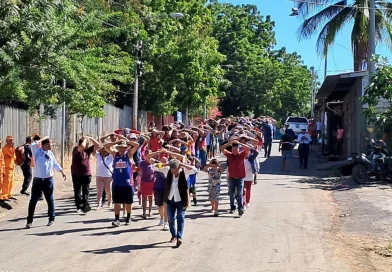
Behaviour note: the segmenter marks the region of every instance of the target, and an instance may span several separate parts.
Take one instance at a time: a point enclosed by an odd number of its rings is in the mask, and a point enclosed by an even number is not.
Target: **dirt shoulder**
[[[347,264],[351,266],[352,271],[365,272],[375,271],[386,272],[392,272],[392,249],[390,228],[392,221],[392,211],[387,205],[386,200],[390,201],[392,198],[390,186],[386,185],[370,184],[360,187],[350,178],[325,178],[323,184],[323,189],[326,190],[326,194],[330,201],[330,211],[331,229],[326,235],[326,239],[334,245],[334,254],[341,257]]]

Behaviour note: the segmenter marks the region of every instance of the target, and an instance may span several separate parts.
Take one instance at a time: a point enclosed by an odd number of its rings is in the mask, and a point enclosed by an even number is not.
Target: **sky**
[[[324,58],[318,55],[316,51],[316,42],[318,33],[311,38],[307,40],[298,41],[297,35],[297,31],[303,19],[299,16],[289,16],[293,7],[295,2],[291,0],[225,0],[224,2],[235,4],[254,4],[258,6],[258,9],[264,17],[271,14],[271,18],[275,23],[275,37],[277,42],[276,49],[286,46],[287,52],[292,52],[296,51],[301,56],[304,63],[309,67],[314,66],[319,78],[324,79]],[[350,40],[351,35],[352,25],[347,25],[337,37],[336,42],[329,50],[327,61],[327,71],[328,75],[353,71],[353,59]],[[377,46],[376,53],[391,59],[392,55],[390,49],[384,46]]]

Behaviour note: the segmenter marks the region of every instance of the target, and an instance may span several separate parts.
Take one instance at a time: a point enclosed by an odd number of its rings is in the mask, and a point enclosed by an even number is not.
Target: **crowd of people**
[[[91,212],[90,189],[92,178],[91,160],[95,156],[96,164],[95,179],[97,195],[95,209],[110,208],[114,207],[113,227],[119,227],[124,219],[124,225],[130,225],[133,203],[136,198],[142,207],[142,219],[152,216],[153,199],[158,209],[160,217],[159,226],[171,233],[171,241],[180,247],[183,238],[186,210],[192,203],[197,206],[197,175],[201,170],[208,174],[208,197],[211,203],[211,211],[214,216],[219,216],[219,205],[222,182],[222,174],[227,170],[227,183],[230,199],[230,214],[237,212],[241,217],[250,205],[252,185],[257,183],[257,174],[259,170],[258,155],[263,149],[265,158],[270,157],[273,136],[275,132],[275,126],[265,117],[255,119],[243,118],[229,119],[223,118],[219,120],[209,119],[194,125],[185,125],[179,122],[163,126],[159,131],[152,122],[147,133],[129,129],[119,129],[98,139],[86,136],[81,138],[72,153],[71,177],[73,185],[76,210],[81,213]],[[21,166],[24,176],[21,194],[29,195],[28,188],[32,180],[31,196],[29,204],[26,228],[32,228],[36,203],[44,196],[48,206],[48,226],[55,225],[55,207],[53,194],[54,184],[54,170],[60,172],[65,180],[67,178],[52,151],[52,140],[48,137],[36,136],[27,138],[24,146],[14,147],[12,136],[7,137],[6,144],[0,153],[1,188],[0,199],[5,200],[12,197],[11,193],[15,166]],[[289,171],[289,162],[294,144],[299,143],[301,167],[307,168],[310,138],[305,130],[295,139],[288,123],[279,146],[283,156],[283,169]],[[216,157],[220,154],[226,157],[227,167],[223,167],[221,161]]]

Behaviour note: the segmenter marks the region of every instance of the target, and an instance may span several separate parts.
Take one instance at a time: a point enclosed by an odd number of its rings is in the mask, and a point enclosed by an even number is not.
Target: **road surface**
[[[258,184],[253,186],[251,206],[241,218],[228,213],[229,205],[226,186],[222,186],[221,215],[216,219],[209,211],[206,188],[206,174],[200,174],[197,188],[199,199],[199,204],[188,209],[183,244],[178,250],[169,243],[170,233],[163,231],[157,226],[159,219],[157,211],[154,206],[154,215],[152,219],[142,220],[140,206],[136,203],[131,225],[112,229],[113,212],[108,210],[92,211],[87,214],[77,214],[69,191],[56,195],[57,225],[47,228],[46,201],[38,204],[33,228],[25,230],[27,207],[21,207],[7,214],[0,223],[1,258],[0,271],[24,272],[29,271],[72,271],[95,272],[118,271],[199,271],[242,271],[246,272],[271,271],[296,271],[300,272],[325,271],[354,271],[337,252],[333,241],[329,239],[330,221],[330,200],[326,192],[310,185],[306,180],[312,178],[313,170],[294,170],[288,175],[280,171],[280,158],[275,144],[270,159],[259,158],[263,172],[258,177]],[[90,199],[95,202],[94,195]]]

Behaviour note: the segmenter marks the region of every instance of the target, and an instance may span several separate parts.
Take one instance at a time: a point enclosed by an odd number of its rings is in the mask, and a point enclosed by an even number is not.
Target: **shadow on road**
[[[170,245],[164,246],[158,246],[161,245],[169,243],[167,242],[157,242],[159,243],[155,243],[140,245],[127,245],[116,247],[101,249],[91,250],[81,251],[84,253],[100,254],[115,253],[130,253],[133,251],[146,249],[155,248],[161,248],[174,247]]]

